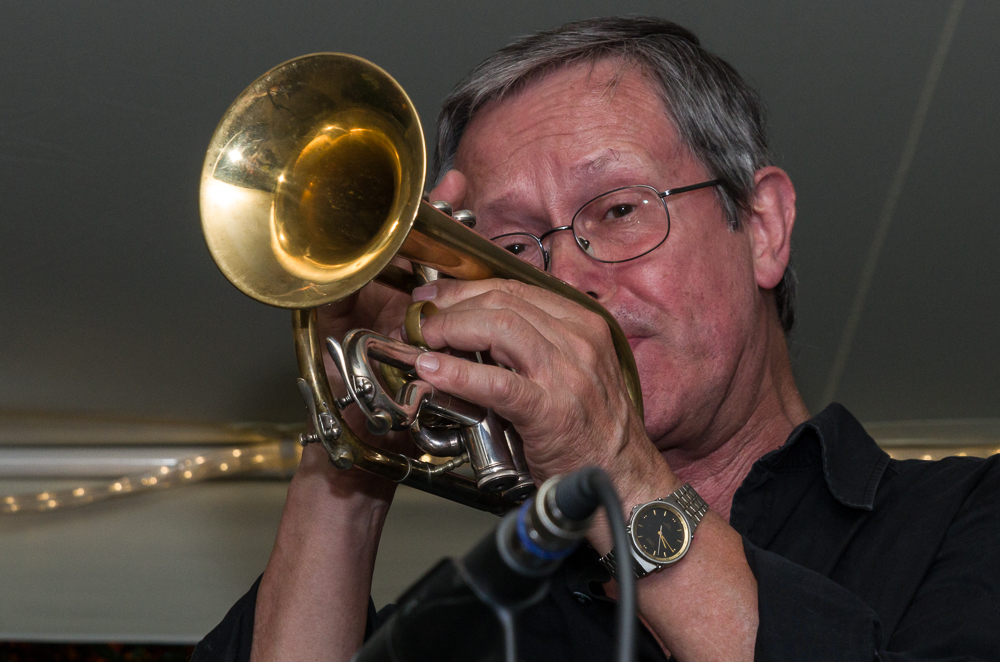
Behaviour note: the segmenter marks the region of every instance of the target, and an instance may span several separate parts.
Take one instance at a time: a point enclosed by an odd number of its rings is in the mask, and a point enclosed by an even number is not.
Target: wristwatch
[[[670,495],[635,506],[631,512],[627,529],[631,544],[629,549],[635,576],[640,579],[651,573],[676,563],[686,555],[698,525],[709,509],[707,504],[688,483]],[[618,555],[614,549],[599,559],[614,577],[618,577]]]

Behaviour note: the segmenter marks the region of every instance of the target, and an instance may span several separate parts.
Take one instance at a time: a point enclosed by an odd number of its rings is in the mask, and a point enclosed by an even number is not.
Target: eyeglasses
[[[640,185],[617,188],[597,196],[583,205],[572,218],[571,224],[553,228],[538,236],[528,233],[510,233],[491,238],[495,243],[539,269],[548,271],[551,257],[542,242],[556,232],[571,230],[576,243],[583,252],[596,261],[604,263],[619,263],[639,258],[659,247],[667,238],[670,228],[670,214],[667,202],[667,197],[722,184],[721,180],[716,179],[697,184],[660,191],[652,186]]]

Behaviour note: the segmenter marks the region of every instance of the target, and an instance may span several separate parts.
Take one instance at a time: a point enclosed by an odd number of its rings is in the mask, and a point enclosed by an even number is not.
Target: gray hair
[[[461,137],[474,114],[487,103],[505,98],[557,68],[576,63],[616,59],[639,70],[660,85],[668,117],[673,120],[683,142],[721,184],[716,190],[730,226],[735,231],[750,209],[756,170],[774,163],[767,144],[765,108],[758,95],[727,62],[702,48],[696,35],[671,21],[652,17],[608,17],[578,21],[521,38],[484,60],[446,96],[438,121],[438,142],[432,180],[437,181],[452,167]],[[794,324],[796,277],[790,264],[774,291],[779,318],[786,335]]]

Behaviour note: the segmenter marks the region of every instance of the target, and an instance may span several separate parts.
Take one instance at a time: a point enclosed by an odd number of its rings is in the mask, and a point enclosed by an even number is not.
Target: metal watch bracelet
[[[677,502],[686,516],[691,520],[692,526],[692,534],[709,509],[708,505],[688,482],[671,495]]]

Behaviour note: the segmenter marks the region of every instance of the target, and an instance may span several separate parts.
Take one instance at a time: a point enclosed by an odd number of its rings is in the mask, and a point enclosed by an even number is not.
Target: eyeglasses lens
[[[597,198],[581,208],[574,219],[573,227],[577,241],[586,252],[596,259],[609,262],[627,260],[643,254],[657,247],[666,237],[669,230],[669,217],[663,202],[656,191],[650,187],[636,186],[612,191]]]
[[[494,239],[494,242],[520,259],[541,270],[545,269],[544,259],[544,255],[537,239],[529,234],[510,234]]]

